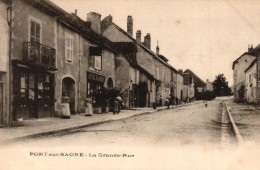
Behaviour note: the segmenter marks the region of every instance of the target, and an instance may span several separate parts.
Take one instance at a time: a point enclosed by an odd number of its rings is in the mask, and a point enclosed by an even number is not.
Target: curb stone
[[[229,118],[231,122],[233,129],[235,133],[235,135],[237,139],[239,145],[242,145],[244,142],[242,137],[237,126],[236,125],[230,112],[230,110],[227,104],[226,103],[225,101],[225,106],[228,113]]]

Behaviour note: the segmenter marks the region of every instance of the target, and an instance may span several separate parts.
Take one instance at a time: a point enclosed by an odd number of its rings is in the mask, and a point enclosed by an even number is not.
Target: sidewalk
[[[137,108],[133,110],[121,110],[120,114],[115,115],[111,112],[103,114],[95,114],[92,116],[85,116],[84,113],[73,115],[72,114],[71,119],[63,119],[55,117],[49,118],[37,119],[27,120],[23,120],[22,126],[16,127],[8,127],[0,128],[0,132],[1,136],[0,143],[6,143],[27,138],[31,138],[36,137],[52,134],[64,132],[75,129],[91,126],[117,120],[123,119],[137,115],[155,112],[167,109],[167,106],[159,107],[154,110],[151,108]]]
[[[227,102],[227,106],[229,107],[231,115],[232,115],[233,119],[237,126],[239,130],[241,135],[243,138],[245,142],[249,142],[260,143],[260,107],[255,107],[255,106],[242,103],[236,103],[232,101],[234,100],[228,100]]]

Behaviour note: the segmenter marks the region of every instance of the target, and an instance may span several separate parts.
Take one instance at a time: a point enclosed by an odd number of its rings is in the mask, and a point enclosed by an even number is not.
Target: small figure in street
[[[205,105],[206,109],[208,105],[207,102],[208,101],[205,101]]]
[[[86,98],[85,101],[85,116],[92,116],[93,114],[92,102],[91,98]]]
[[[119,104],[117,99],[115,99],[114,102],[114,107],[113,112],[114,116],[116,114],[118,114],[119,110]]]
[[[162,106],[162,98],[160,94],[159,105],[160,106]]]
[[[169,109],[170,103],[168,98],[167,97],[165,102],[167,106],[167,109]]]
[[[116,99],[118,102],[118,115],[120,111],[121,111],[122,103],[122,98],[118,95],[116,98]]]
[[[179,102],[179,100],[176,96],[175,101],[175,105],[177,108],[177,106]]]
[[[69,103],[70,99],[69,98],[65,92],[63,92],[62,95],[61,99],[62,105],[62,114],[61,118],[66,119],[70,119],[70,112]]]

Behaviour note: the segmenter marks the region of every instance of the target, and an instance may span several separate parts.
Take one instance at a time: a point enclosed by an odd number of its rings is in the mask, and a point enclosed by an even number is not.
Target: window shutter
[[[73,57],[73,40],[74,39],[70,38],[71,42],[70,40],[71,44],[70,42],[70,50],[71,52],[70,56],[70,60],[72,61]]]

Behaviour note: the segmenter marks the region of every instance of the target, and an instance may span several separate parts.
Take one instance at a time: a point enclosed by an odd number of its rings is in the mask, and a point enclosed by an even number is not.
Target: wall
[[[56,19],[52,16],[42,12],[29,4],[22,1],[16,0],[13,3],[13,22],[12,29],[13,33],[12,40],[13,41],[12,48],[12,58],[15,59],[22,59],[23,55],[23,43],[26,42],[30,41],[29,38],[29,19],[32,18],[41,21],[42,26],[41,31],[41,43],[50,47],[55,48],[55,26]]]
[[[56,73],[56,77],[55,82],[56,80],[55,89],[55,100],[56,98],[55,107],[55,111],[59,113],[59,115],[61,111],[61,107],[62,87],[62,82],[64,78],[68,77],[75,81],[75,109],[78,110],[78,85],[79,87],[78,80],[79,70],[80,42],[80,38],[79,34],[74,32],[69,29],[58,23],[57,28],[57,40],[56,61],[58,70]],[[69,35],[73,37],[73,53],[72,62],[68,62],[65,58],[65,35]],[[82,82],[85,79],[81,79]]]
[[[0,33],[1,37],[0,42],[0,73],[2,77],[2,88],[4,88],[0,90],[3,90],[2,97],[3,97],[2,100],[3,108],[0,108],[3,111],[1,116],[1,120],[0,125],[8,125],[10,120],[9,107],[9,82],[9,66],[8,68],[9,62],[9,26],[7,20],[7,9],[8,5],[2,1],[0,1],[0,22],[1,20],[0,29]]]
[[[255,103],[257,102],[257,98],[256,94],[257,94],[256,88],[257,84],[256,86],[257,81],[255,75],[256,75],[256,71],[257,67],[256,66],[256,62],[251,68],[247,70],[245,74],[246,74],[246,82],[245,80],[246,84],[246,98],[247,102],[251,103]],[[249,77],[251,74],[251,82],[249,82]],[[251,88],[250,86],[251,83]]]
[[[116,79],[116,83],[115,83],[117,88],[121,89],[121,94],[123,94],[122,98],[124,98],[125,106],[128,107],[129,107],[129,95],[130,77],[130,65],[123,55],[121,54],[117,54],[115,58],[115,69]]]
[[[181,97],[182,97],[183,100],[184,98],[184,96],[181,96],[181,93],[181,92],[184,93],[183,86],[183,76],[177,73],[177,98],[181,100]]]
[[[245,72],[244,72],[249,66],[253,61],[255,58],[254,56],[247,54],[246,54],[240,58],[235,65],[233,71],[233,78],[234,94],[234,99],[237,100],[238,98],[238,91],[241,85],[246,85],[244,84],[245,80]]]
[[[116,80],[115,71],[116,68],[115,63],[115,55],[114,53],[109,51],[105,49],[103,49],[102,60],[102,69],[101,74],[105,76],[105,87],[107,87],[107,81],[109,77],[111,77],[113,81],[114,87],[115,85]]]
[[[9,49],[9,28],[7,20],[7,4],[1,1],[0,2],[0,19],[1,23],[0,28],[0,33],[1,37],[0,42],[0,71],[5,72],[9,71],[8,70],[8,59],[9,53],[8,55]]]

